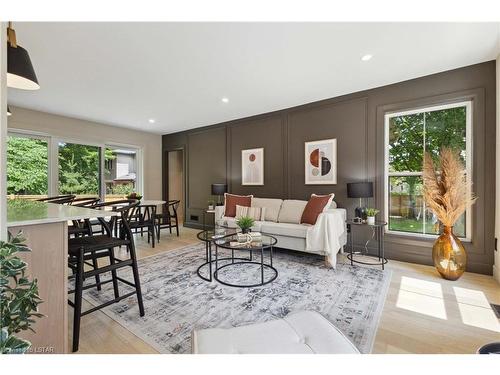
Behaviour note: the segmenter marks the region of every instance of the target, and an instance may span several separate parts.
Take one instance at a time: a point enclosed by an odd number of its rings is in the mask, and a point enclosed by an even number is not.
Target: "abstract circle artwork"
[[[306,142],[305,147],[305,162],[306,166],[305,171],[306,174],[305,179],[306,184],[336,184],[336,139],[327,140],[310,142]]]

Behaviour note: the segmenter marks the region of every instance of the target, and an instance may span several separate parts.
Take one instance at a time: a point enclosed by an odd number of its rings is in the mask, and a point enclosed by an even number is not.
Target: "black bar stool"
[[[108,221],[104,218],[98,218],[106,233],[102,235],[91,235],[69,239],[68,252],[68,266],[74,272],[69,278],[75,280],[75,289],[68,292],[75,295],[74,301],[68,300],[69,305],[74,308],[73,336],[73,352],[78,351],[81,317],[122,300],[136,294],[138,302],[140,316],[145,316],[137,264],[137,260],[134,242],[129,223],[129,214],[140,202],[135,200],[122,200],[118,201],[96,204],[93,208],[117,212],[120,216],[112,216]],[[82,295],[84,290],[107,283],[113,283],[114,299],[82,312]],[[103,281],[99,280],[93,285],[83,285],[83,280],[95,277],[111,271],[111,279]],[[118,269],[131,266],[133,274],[133,282],[123,279],[116,274]],[[128,250],[129,258],[123,260],[115,257],[114,249],[125,245]],[[134,288],[134,291],[121,295],[117,283],[121,282]],[[102,258],[109,258],[109,265],[97,267],[97,260]],[[118,236],[113,236],[113,229],[115,222],[120,217],[119,232]],[[92,266],[92,270],[84,271],[85,264]]]

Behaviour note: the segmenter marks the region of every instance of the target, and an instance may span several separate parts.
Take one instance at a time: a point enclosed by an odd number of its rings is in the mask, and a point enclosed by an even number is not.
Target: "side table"
[[[348,235],[348,241],[349,253],[347,257],[350,261],[352,266],[355,263],[359,264],[368,265],[381,266],[383,271],[385,265],[389,261],[385,258],[384,251],[384,230],[387,222],[382,221],[378,221],[373,224],[361,223],[355,222],[352,220],[346,220],[347,231]],[[375,262],[364,262],[355,258],[354,249],[354,238],[353,229],[356,227],[370,227],[372,231],[372,238],[366,242],[365,248],[374,236],[377,241],[377,247],[378,255],[362,254],[363,256],[377,258]]]

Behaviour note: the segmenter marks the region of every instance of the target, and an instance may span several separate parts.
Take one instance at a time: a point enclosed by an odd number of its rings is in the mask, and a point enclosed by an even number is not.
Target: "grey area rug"
[[[210,283],[199,278],[196,273],[198,266],[204,262],[205,252],[204,244],[197,244],[139,260],[139,268],[146,316],[140,317],[135,295],[101,310],[136,335],[162,353],[191,353],[191,332],[194,328],[231,327],[266,321],[286,316],[290,312],[301,310],[314,310],[321,313],[341,330],[358,348],[362,353],[370,353],[372,348],[391,277],[391,271],[340,264],[336,270],[325,267],[323,257],[286,251],[276,251],[273,258],[275,266],[279,272],[278,278],[271,283],[260,287],[246,288],[237,288],[225,286],[215,281]],[[259,281],[260,267],[247,266],[226,267],[219,277],[225,281]],[[93,304],[100,303],[113,298],[112,284],[106,284],[100,293],[93,289],[84,292],[84,297]],[[124,270],[119,275],[132,280],[131,272]],[[120,292],[131,290],[128,286],[120,283]]]

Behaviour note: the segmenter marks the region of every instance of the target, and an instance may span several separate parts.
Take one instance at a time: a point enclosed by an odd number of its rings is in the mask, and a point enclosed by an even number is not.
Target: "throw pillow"
[[[302,215],[305,208],[308,202],[300,200],[284,200],[281,207],[278,218],[278,222],[283,223],[289,223],[300,224]]]
[[[250,207],[251,205],[251,200],[253,196],[252,195],[246,196],[236,195],[225,193],[225,216],[228,217],[235,217],[236,215],[236,205],[238,205],[246,207]]]
[[[245,216],[250,217],[257,221],[261,221],[264,220],[265,214],[265,208],[257,207],[248,207],[237,205],[236,208],[236,213],[235,218],[239,218]]]
[[[325,195],[323,196],[312,194],[303,212],[301,219],[301,224],[305,223],[313,225],[315,224],[320,213],[322,213],[325,207],[329,207],[333,198],[334,194]]]

